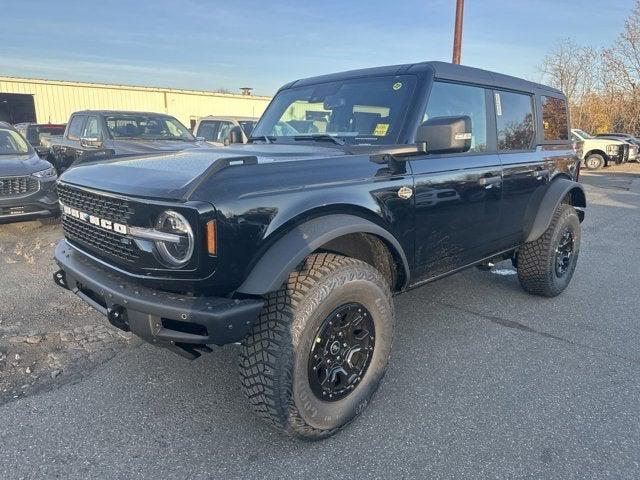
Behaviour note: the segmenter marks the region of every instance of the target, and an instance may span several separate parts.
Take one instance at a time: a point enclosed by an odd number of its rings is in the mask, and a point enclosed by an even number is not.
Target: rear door
[[[528,93],[499,90],[494,90],[494,100],[498,150],[503,168],[504,183],[503,188],[503,205],[501,227],[501,248],[506,249],[519,244],[524,240],[525,219],[536,209],[548,185],[552,165],[548,163],[541,146],[537,145],[536,118],[534,96]]]
[[[415,253],[416,281],[423,281],[479,260],[495,251],[495,244],[499,235],[502,176],[500,161],[495,149],[495,134],[490,91],[480,86],[454,83],[434,82],[423,121],[437,117],[467,115],[471,118],[472,142],[470,152],[440,155],[428,154],[411,160],[415,189]]]

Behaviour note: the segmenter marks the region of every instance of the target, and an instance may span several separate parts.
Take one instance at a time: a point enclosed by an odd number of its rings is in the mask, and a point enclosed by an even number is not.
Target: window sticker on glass
[[[494,93],[495,99],[496,115],[498,116],[502,116],[502,111],[500,94],[498,93]]]
[[[401,82],[397,82],[393,84],[392,88],[396,91],[402,88],[402,84]]]
[[[374,136],[385,136],[387,133],[389,129],[389,124],[383,123],[378,123],[375,128],[373,132]]]

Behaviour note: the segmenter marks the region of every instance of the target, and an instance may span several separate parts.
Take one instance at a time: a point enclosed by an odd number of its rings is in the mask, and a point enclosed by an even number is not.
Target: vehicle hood
[[[300,145],[264,145],[250,144],[231,147],[190,149],[177,152],[143,155],[128,155],[95,162],[82,164],[68,170],[60,177],[61,182],[124,195],[169,200],[185,200],[201,180],[212,175],[220,168],[220,160],[225,158],[256,157],[259,163],[265,163],[324,158],[332,156],[348,155],[343,150],[329,147]]]
[[[585,145],[589,145],[589,148],[592,148],[592,146],[598,146],[615,145],[626,144],[627,142],[618,139],[608,138],[604,138],[600,137],[602,138],[586,139],[583,141]]]
[[[140,154],[167,151],[178,151],[206,147],[206,143],[199,141],[187,142],[183,141],[165,140],[124,139],[117,139],[115,142],[118,153]]]
[[[28,175],[38,171],[44,170],[52,166],[50,163],[39,158],[35,151],[33,154],[21,155],[0,155],[0,177],[9,176],[19,176]]]

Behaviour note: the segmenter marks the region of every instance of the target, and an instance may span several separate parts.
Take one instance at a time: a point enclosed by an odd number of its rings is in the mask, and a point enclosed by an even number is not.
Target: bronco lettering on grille
[[[112,220],[105,219],[80,211],[79,210],[65,205],[61,203],[62,211],[63,214],[91,224],[100,228],[118,233],[124,235],[128,235],[128,229],[127,225],[111,221]]]

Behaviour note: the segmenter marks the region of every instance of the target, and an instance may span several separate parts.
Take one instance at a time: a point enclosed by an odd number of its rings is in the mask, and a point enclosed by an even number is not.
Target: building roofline
[[[203,90],[195,90],[171,88],[166,87],[144,86],[120,84],[109,84],[86,82],[81,82],[62,80],[41,79],[20,77],[0,76],[0,82],[24,83],[79,87],[95,88],[140,91],[151,92],[178,93],[183,94],[192,95],[234,98],[248,100],[254,99],[261,100],[270,100],[272,97],[265,96],[225,93]]]

